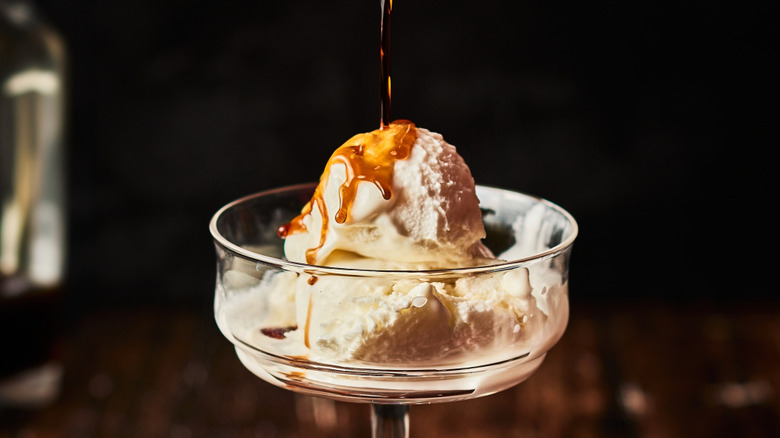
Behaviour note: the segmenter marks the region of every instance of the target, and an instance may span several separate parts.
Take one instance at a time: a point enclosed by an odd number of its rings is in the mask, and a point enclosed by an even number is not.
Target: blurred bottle
[[[29,0],[0,0],[0,352],[0,406],[32,407],[45,405],[55,399],[59,391],[62,370],[54,351],[60,317],[61,292],[65,263],[65,199],[63,151],[64,125],[64,46],[58,34],[41,21]]]

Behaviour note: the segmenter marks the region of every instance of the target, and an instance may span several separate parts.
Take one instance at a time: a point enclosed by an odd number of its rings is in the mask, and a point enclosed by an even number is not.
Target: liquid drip
[[[304,343],[307,349],[310,349],[310,344],[309,339],[311,319],[312,308],[313,300],[313,294],[309,296],[306,320],[304,327]]]
[[[289,326],[287,327],[273,327],[261,328],[260,331],[263,335],[276,339],[283,339],[286,337],[286,333],[296,330],[298,326]]]
[[[380,26],[380,129],[386,129],[390,124],[391,90],[390,63],[390,18],[392,10],[392,0],[381,0],[382,16]]]
[[[358,182],[368,182],[374,184],[379,190],[384,199],[390,200],[392,193],[393,170],[396,161],[407,158],[416,139],[416,129],[414,123],[404,120],[398,120],[384,128],[354,136],[335,151],[330,158],[312,198],[303,208],[301,214],[288,223],[280,227],[277,232],[280,237],[284,238],[291,234],[306,231],[304,218],[311,213],[316,204],[322,219],[319,245],[306,251],[306,263],[314,264],[317,252],[324,245],[330,219],[324,200],[324,186],[329,180],[331,168],[335,164],[343,164],[346,170],[346,180],[339,188],[339,207],[332,217],[337,223],[344,223],[348,220],[357,192]]]

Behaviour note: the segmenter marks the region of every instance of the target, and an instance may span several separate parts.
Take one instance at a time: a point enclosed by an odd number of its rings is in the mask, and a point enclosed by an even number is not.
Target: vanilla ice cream
[[[229,318],[235,322],[247,318],[239,315],[251,315],[253,327],[260,323],[261,329],[248,332],[253,339],[246,339],[256,345],[273,343],[275,349],[291,356],[305,356],[318,361],[340,363],[385,364],[428,366],[464,363],[481,360],[486,356],[519,349],[530,344],[547,317],[536,308],[527,268],[440,281],[422,281],[411,278],[386,278],[369,276],[352,278],[323,275],[312,281],[310,276],[287,272],[269,274],[250,292],[233,303],[234,312]],[[224,282],[235,290],[241,282],[251,283],[252,276],[232,271]]]
[[[533,287],[534,280],[525,267],[478,274],[430,278],[422,275],[337,275],[268,271],[257,283],[257,273],[229,270],[222,280],[228,290],[240,290],[245,284],[250,291],[234,301],[230,320],[247,322],[261,329],[247,332],[253,345],[267,344],[287,355],[334,363],[428,366],[466,363],[509,352],[526,351],[541,331],[548,316],[537,307],[537,299],[552,291]],[[490,265],[499,262],[482,243],[485,232],[474,180],[462,157],[440,135],[401,120],[376,131],[356,135],[333,153],[311,200],[303,208],[301,214],[278,230],[285,239],[284,252],[288,260],[312,265],[381,270],[416,271]]]
[[[381,130],[356,135],[335,151],[328,162],[313,199],[283,233],[286,237],[285,254],[289,260],[319,265],[372,267],[382,269],[405,268],[413,264],[412,269],[426,269],[473,265],[493,256],[481,242],[485,235],[473,178],[468,167],[452,145],[445,142],[441,135],[414,126],[411,122],[398,121]]]

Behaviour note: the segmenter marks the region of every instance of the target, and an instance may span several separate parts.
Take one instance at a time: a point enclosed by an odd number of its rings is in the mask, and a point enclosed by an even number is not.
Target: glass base
[[[342,367],[267,355],[257,350],[236,347],[237,355],[246,368],[264,380],[282,388],[306,394],[333,399],[339,401],[388,405],[401,404],[427,404],[467,400],[492,394],[515,385],[527,379],[543,362],[545,354],[530,358],[524,356],[492,364],[463,368],[436,370],[367,369]]]

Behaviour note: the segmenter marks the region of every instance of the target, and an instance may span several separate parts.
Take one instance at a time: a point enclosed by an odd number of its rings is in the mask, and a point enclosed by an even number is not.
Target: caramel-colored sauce
[[[304,361],[309,360],[309,359],[308,355],[290,355],[289,358],[293,360]]]
[[[310,343],[309,339],[310,335],[310,330],[311,318],[313,299],[313,292],[309,297],[309,301],[308,303],[306,319],[304,327],[304,343],[306,347],[310,349]]]
[[[301,371],[293,371],[291,372],[283,372],[282,374],[289,379],[293,381],[302,381],[306,378],[305,372]]]
[[[298,326],[288,326],[286,327],[271,327],[261,328],[260,331],[263,335],[276,339],[283,339],[286,337],[286,333],[296,330]]]
[[[382,16],[380,23],[380,129],[386,129],[390,123],[391,95],[391,60],[390,53],[392,0],[381,0]]]
[[[313,265],[318,251],[325,243],[330,217],[324,201],[324,185],[329,179],[332,166],[339,163],[346,167],[346,180],[339,188],[339,207],[332,217],[337,223],[344,223],[348,220],[357,192],[358,182],[368,182],[374,184],[379,190],[384,199],[390,200],[392,192],[393,169],[396,161],[408,158],[416,138],[416,127],[412,122],[405,120],[398,120],[385,127],[368,133],[357,134],[337,149],[330,158],[312,198],[303,208],[301,214],[288,223],[280,227],[277,232],[280,237],[284,238],[291,234],[306,231],[304,217],[312,212],[315,203],[323,220],[318,246],[308,249],[306,253],[306,262]]]

